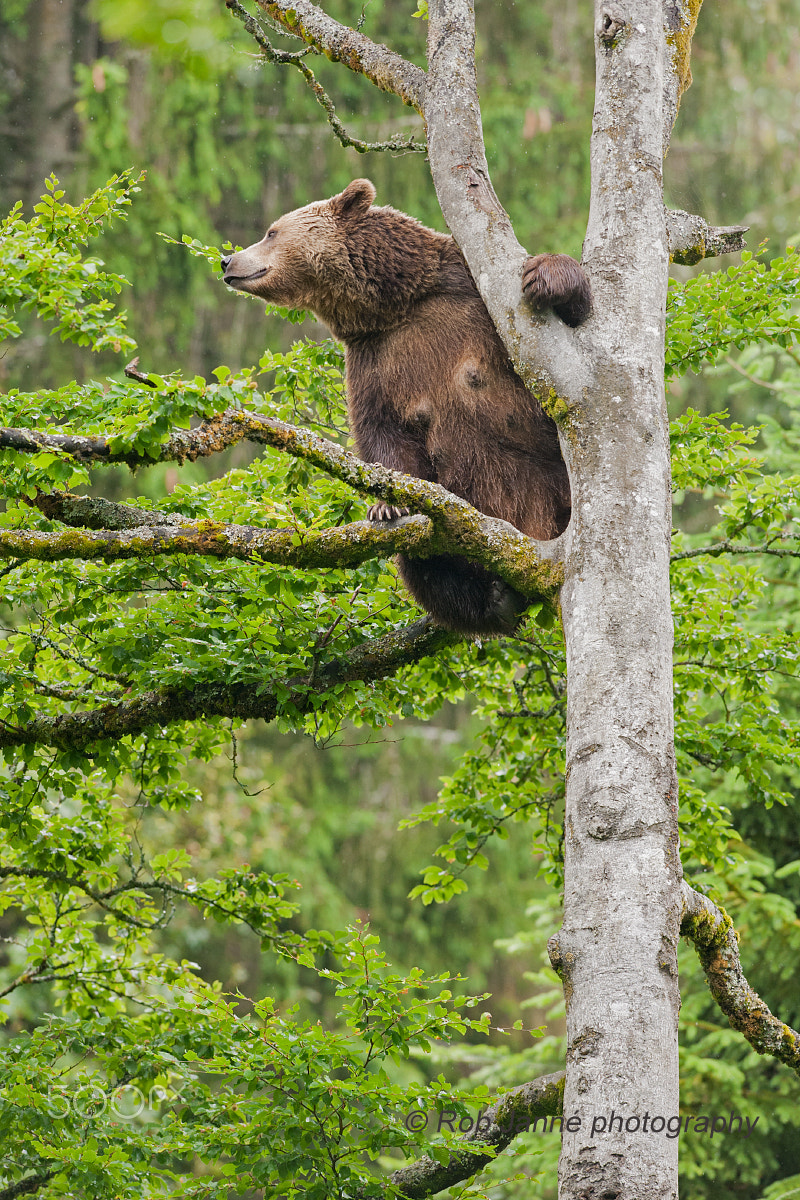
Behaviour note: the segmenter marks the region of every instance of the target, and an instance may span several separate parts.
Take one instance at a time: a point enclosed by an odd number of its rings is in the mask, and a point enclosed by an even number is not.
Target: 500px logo
[[[160,1111],[162,1105],[184,1102],[180,1091],[175,1085],[165,1086],[153,1085],[146,1094],[134,1084],[123,1084],[109,1091],[94,1083],[85,1083],[70,1092],[65,1089],[48,1093],[46,1109],[51,1118],[58,1120],[73,1114],[84,1119],[96,1119],[108,1114],[119,1119],[132,1121],[147,1111]]]

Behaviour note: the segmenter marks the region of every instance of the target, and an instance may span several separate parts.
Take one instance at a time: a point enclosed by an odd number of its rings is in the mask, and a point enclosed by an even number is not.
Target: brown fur
[[[370,181],[358,180],[332,199],[312,204],[279,218],[260,242],[222,261],[226,283],[275,303],[311,309],[345,345],[350,426],[361,457],[443,485],[487,514],[505,519],[529,536],[548,540],[563,531],[569,518],[569,487],[554,425],[515,373],[454,241],[390,207],[372,207],[375,191]],[[422,560],[400,559],[401,574],[413,595],[440,623],[465,632],[496,633],[512,629],[524,604],[518,594],[478,566],[452,555]],[[545,255],[526,263],[526,289],[538,302],[562,308],[572,324],[587,315],[591,302],[586,279],[578,265],[564,255]],[[401,511],[381,503],[371,509],[371,519],[393,519]]]
[[[552,307],[555,313],[569,326],[576,327],[589,317],[592,306],[592,298],[588,281],[580,265],[569,256],[562,254],[540,254],[528,258],[523,271],[522,286],[526,296],[538,309]]]

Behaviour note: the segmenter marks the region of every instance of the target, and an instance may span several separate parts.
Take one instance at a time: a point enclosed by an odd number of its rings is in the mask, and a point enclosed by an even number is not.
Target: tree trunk
[[[583,259],[594,293],[594,316],[574,332],[552,317],[538,325],[519,307],[521,253],[491,188],[482,147],[477,94],[463,64],[470,59],[471,15],[469,0],[430,0],[428,91],[425,102],[432,170],[442,208],[517,367],[560,422],[562,447],[571,477],[573,512],[568,533],[542,553],[563,555],[565,578],[561,597],[568,666],[568,707],[564,925],[551,944],[551,957],[564,982],[567,1005],[568,1053],[559,1195],[564,1200],[647,1200],[677,1196],[677,1137],[666,1137],[665,1121],[678,1115],[677,1024],[679,1001],[676,957],[680,912],[680,871],[673,736],[669,564],[671,521],[669,444],[664,389],[664,343],[668,253],[662,190],[662,159],[686,73],[677,45],[687,53],[695,18],[669,0],[623,0],[596,4],[597,97],[592,144],[592,198]]]
[[[72,56],[73,38],[74,0],[38,0],[31,8],[31,20],[29,32],[29,74],[22,123],[29,149],[27,190],[30,204],[36,202],[44,191],[44,180],[53,171],[62,179],[73,163],[74,109],[73,60]]]
[[[568,1051],[564,1114],[580,1116],[580,1128],[565,1134],[560,1169],[560,1197],[648,1198],[677,1196],[677,1139],[665,1137],[663,1120],[678,1115],[677,1023],[679,1004],[676,956],[680,910],[680,877],[673,736],[669,551],[671,524],[669,444],[664,388],[664,339],[668,257],[662,195],[662,103],[665,51],[660,0],[625,0],[623,30],[610,41],[615,13],[599,2],[596,9],[597,97],[592,140],[592,197],[583,261],[591,276],[595,303],[592,364],[581,396],[571,398],[568,435],[563,439],[572,482],[573,513],[566,555],[562,605],[568,664],[568,707],[564,925],[552,948],[567,994]]]

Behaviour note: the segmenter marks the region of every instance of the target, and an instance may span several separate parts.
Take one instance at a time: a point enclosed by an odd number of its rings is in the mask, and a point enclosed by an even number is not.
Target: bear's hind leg
[[[417,602],[439,623],[448,628],[461,633],[495,635],[512,633],[526,605],[524,598],[509,585],[494,577],[482,567],[459,556],[439,555],[424,559],[410,559],[402,555],[398,559],[401,578]]]

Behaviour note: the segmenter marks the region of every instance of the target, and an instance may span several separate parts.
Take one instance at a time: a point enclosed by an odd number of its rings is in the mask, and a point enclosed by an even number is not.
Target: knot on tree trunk
[[[597,34],[600,41],[609,46],[615,42],[619,35],[626,28],[626,21],[620,16],[613,14],[609,9],[603,9],[598,23]]]

